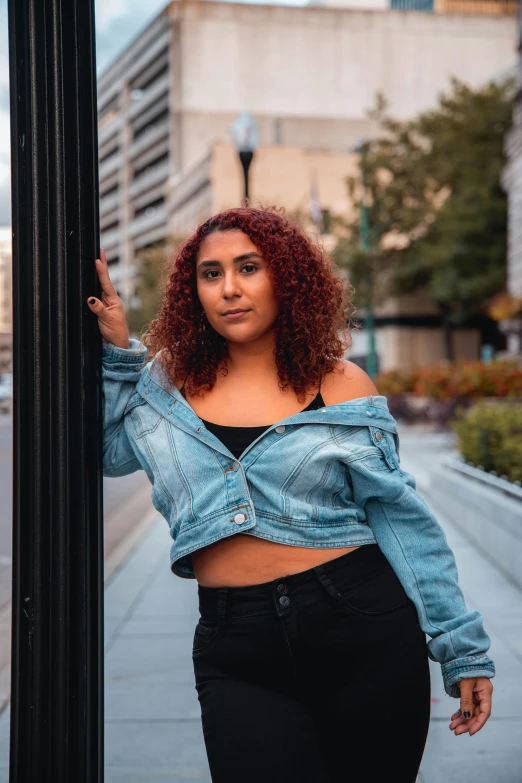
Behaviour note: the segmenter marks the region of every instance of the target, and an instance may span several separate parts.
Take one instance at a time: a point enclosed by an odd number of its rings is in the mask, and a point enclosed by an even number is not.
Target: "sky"
[[[98,73],[104,70],[158,13],[169,0],[96,0],[96,49]],[[11,221],[10,194],[10,131],[9,108],[8,33],[7,0],[0,0],[0,226],[9,226]],[[284,5],[305,5],[307,0],[284,0]]]

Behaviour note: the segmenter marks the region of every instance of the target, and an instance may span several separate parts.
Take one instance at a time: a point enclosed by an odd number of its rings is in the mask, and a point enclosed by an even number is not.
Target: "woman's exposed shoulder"
[[[325,376],[321,388],[321,392],[326,405],[332,405],[367,396],[378,395],[379,393],[373,382],[366,372],[354,363],[345,359],[336,360],[334,371]]]

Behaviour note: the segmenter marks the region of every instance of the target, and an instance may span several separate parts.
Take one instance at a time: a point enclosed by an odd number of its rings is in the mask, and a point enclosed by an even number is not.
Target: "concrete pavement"
[[[197,616],[197,586],[195,581],[178,579],[169,572],[169,538],[165,521],[159,515],[109,582],[105,596],[106,654],[106,783],[141,783],[195,781],[210,783],[200,721],[199,704],[194,686],[191,657],[192,636]],[[478,608],[484,615],[486,628],[492,640],[491,654],[497,666],[492,717],[478,735],[455,737],[448,727],[450,716],[459,703],[444,694],[439,666],[432,663],[432,720],[418,783],[462,783],[463,779],[479,783],[522,783],[522,594],[483,553],[477,551],[450,519],[438,516],[457,559],[460,580],[469,608]],[[437,506],[429,495],[430,475],[436,470],[439,457],[448,451],[448,437],[401,428],[401,458],[403,466],[413,473],[435,512]],[[0,717],[0,783],[7,783],[8,709]]]
[[[150,483],[144,472],[123,477],[117,480],[104,477],[104,575],[107,582],[124,560],[151,521],[151,513],[156,517],[157,513],[152,504]],[[0,714],[10,697],[11,619],[11,537],[12,533],[11,504],[11,489],[10,487],[5,508],[9,509],[9,517],[4,514],[0,518],[0,710]],[[4,471],[0,471],[0,487],[5,478]],[[9,472],[11,467],[9,458],[8,465]],[[9,543],[5,540],[9,533]]]
[[[430,490],[431,482],[442,456],[452,452],[452,440],[448,435],[432,433],[427,429],[401,427],[401,465],[417,478],[417,487],[437,516],[456,558],[460,584],[469,608],[479,610],[483,615],[486,630],[491,639],[490,654],[496,664],[496,676],[492,681],[494,686],[492,715],[484,728],[471,738],[468,734],[456,737],[448,728],[449,719],[459,701],[451,699],[443,692],[440,665],[430,662],[432,685],[432,710],[430,730],[420,772],[420,783],[461,783],[464,779],[478,783],[522,783],[522,591],[487,557],[487,553],[478,550],[468,538],[460,532],[456,521],[438,512],[437,499]]]

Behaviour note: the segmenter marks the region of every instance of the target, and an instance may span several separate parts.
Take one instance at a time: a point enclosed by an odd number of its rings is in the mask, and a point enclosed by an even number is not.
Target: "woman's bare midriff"
[[[230,587],[254,585],[306,570],[341,556],[358,548],[358,546],[342,548],[323,548],[319,549],[291,546],[269,541],[246,534],[235,534],[205,547],[192,553],[192,561],[194,573],[199,584],[210,587]]]

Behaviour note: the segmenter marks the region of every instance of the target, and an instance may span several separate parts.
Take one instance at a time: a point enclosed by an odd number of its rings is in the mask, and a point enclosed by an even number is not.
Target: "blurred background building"
[[[7,373],[12,373],[12,237],[10,228],[0,228],[0,375]]]
[[[518,5],[519,18],[518,41],[518,63],[513,111],[513,126],[507,139],[506,150],[508,161],[503,178],[503,184],[508,194],[508,288],[512,295],[522,297],[522,4]]]
[[[385,95],[395,117],[405,120],[434,105],[440,92],[447,88],[453,75],[474,87],[513,69],[516,34],[515,2],[511,0],[414,0],[354,0],[315,2],[303,7],[184,0],[171,2],[98,79],[101,241],[111,269],[111,277],[126,307],[136,302],[136,254],[173,235],[186,235],[212,213],[241,203],[242,175],[236,151],[230,139],[230,126],[242,110],[249,109],[259,126],[260,144],[250,173],[251,203],[278,204],[296,213],[309,213],[313,199],[324,214],[348,214],[351,208],[344,178],[357,167],[354,146],[360,138],[372,138],[377,130],[368,114],[379,90]],[[435,325],[436,315],[428,302],[407,298],[386,304],[377,337],[385,369],[400,360],[400,342],[408,341],[409,362],[437,361],[444,353]],[[459,353],[478,356],[479,337],[475,330],[463,330],[458,338]],[[364,335],[358,334],[358,344],[363,351]],[[327,228],[321,239],[328,246]]]

